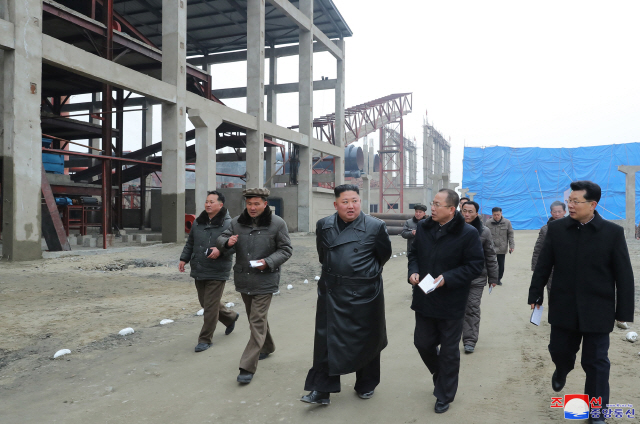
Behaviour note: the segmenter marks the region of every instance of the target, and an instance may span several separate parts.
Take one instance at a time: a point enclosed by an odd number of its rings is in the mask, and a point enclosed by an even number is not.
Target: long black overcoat
[[[424,220],[420,221],[413,244],[408,255],[408,279],[414,273],[418,273],[421,280],[429,273],[434,279],[443,274],[445,282],[443,286],[426,295],[420,287],[413,285],[413,298],[411,308],[425,317],[448,320],[455,320],[464,318],[467,302],[472,281],[480,275],[485,265],[484,253],[478,232],[473,226],[466,224],[461,214],[457,210],[451,221],[442,227],[430,217]]]
[[[602,218],[596,211],[593,220],[584,225],[569,217],[564,218],[548,223],[548,231],[533,274],[529,291],[528,304],[542,304],[544,299],[544,287],[553,269],[553,284],[550,292],[548,320],[550,324],[566,329],[584,332],[609,333],[613,330],[614,320],[632,322],[634,317],[634,278],[623,228]]]
[[[382,272],[383,266],[391,256],[391,243],[384,222],[363,213],[340,233],[337,221],[339,218],[337,213],[316,222],[316,241],[319,260],[322,264],[322,273],[319,281],[314,344],[314,367],[318,366],[328,356],[330,375],[340,375],[354,372],[367,364],[385,348],[387,343]]]

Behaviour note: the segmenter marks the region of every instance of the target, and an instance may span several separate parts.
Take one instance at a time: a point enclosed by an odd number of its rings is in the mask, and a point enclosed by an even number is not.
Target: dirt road
[[[475,353],[461,357],[460,385],[456,399],[448,413],[435,417],[432,380],[413,345],[414,316],[409,308],[411,292],[406,280],[406,256],[394,257],[384,268],[388,346],[382,353],[382,381],[371,400],[360,400],[353,390],[354,374],[342,378],[343,389],[327,408],[300,403],[306,373],[311,366],[316,293],[315,275],[320,275],[312,236],[293,236],[294,256],[285,266],[280,295],[273,299],[269,320],[278,351],[260,363],[252,384],[243,387],[236,382],[239,358],[249,337],[248,325],[241,300],[229,282],[223,300],[234,303],[241,316],[235,331],[227,337],[219,326],[210,349],[202,353],[193,353],[202,319],[194,314],[200,309],[191,278],[176,271],[181,246],[167,244],[90,256],[74,256],[31,263],[0,264],[0,418],[2,424],[46,422],[83,423],[303,423],[410,423],[434,420],[443,423],[522,423],[562,421],[562,410],[550,409],[552,364],[547,349],[549,329],[545,314],[541,327],[530,325],[526,299],[530,276],[530,258],[537,231],[516,231],[516,251],[507,257],[504,286],[483,295],[481,333]],[[640,346],[623,340],[625,332],[616,328],[611,336],[611,401],[618,403],[633,403],[640,410]],[[583,393],[584,374],[579,364],[568,378],[565,393]],[[393,236],[394,254],[402,252],[406,246],[404,239]],[[136,332],[130,336],[117,336],[119,329],[132,326]],[[53,353],[67,347],[72,353],[53,361]],[[640,258],[632,257],[638,278]],[[165,318],[174,319],[174,324],[158,325]],[[608,420],[615,423],[634,422],[625,418]]]

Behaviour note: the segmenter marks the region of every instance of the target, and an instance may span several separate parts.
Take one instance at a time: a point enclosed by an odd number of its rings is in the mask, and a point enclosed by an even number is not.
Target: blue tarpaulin
[[[514,229],[538,229],[547,222],[550,204],[557,200],[564,201],[569,192],[571,181],[582,180],[590,180],[600,185],[602,189],[602,197],[597,209],[605,219],[614,220],[625,219],[625,174],[617,170],[619,165],[640,165],[640,143],[621,144],[573,148],[553,148],[465,147],[464,151],[462,187],[476,193],[473,199],[481,205],[481,213],[491,214],[491,209],[496,206],[503,208],[503,215],[511,221]],[[640,218],[640,171],[636,175],[636,223]]]

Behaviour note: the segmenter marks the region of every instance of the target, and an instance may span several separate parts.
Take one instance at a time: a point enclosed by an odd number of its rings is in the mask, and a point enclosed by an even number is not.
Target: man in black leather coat
[[[346,184],[336,187],[334,191],[336,199],[334,203],[337,213],[317,221],[316,240],[319,260],[322,264],[322,273],[318,285],[318,295],[314,344],[313,367],[309,370],[304,389],[312,392],[302,397],[301,401],[326,405],[330,403],[330,393],[340,392],[340,375],[356,372],[356,383],[354,388],[361,399],[370,399],[380,381],[380,353],[387,345],[382,274],[383,266],[391,256],[391,243],[384,222],[362,213],[358,186]]]

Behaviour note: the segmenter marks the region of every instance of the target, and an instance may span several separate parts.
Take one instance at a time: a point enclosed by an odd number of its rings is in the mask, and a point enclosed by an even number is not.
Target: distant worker
[[[459,203],[459,210],[461,213],[464,204],[472,200],[469,199],[471,198],[465,197],[461,197]]]
[[[480,205],[472,200],[463,204],[462,209],[462,214],[466,223],[476,228],[479,234],[484,253],[484,266],[481,274],[472,281],[464,318],[462,338],[465,354],[473,353],[479,337],[480,312],[480,304],[484,289],[487,284],[494,288],[498,281],[498,265],[490,231],[482,222],[478,214]]]
[[[236,251],[236,262],[234,268],[234,280],[236,291],[240,292],[245,306],[250,328],[250,339],[241,357],[237,382],[245,384],[250,383],[257,369],[258,360],[264,359],[276,350],[271,334],[267,318],[273,294],[279,291],[280,268],[293,254],[287,226],[283,219],[272,213],[267,201],[270,191],[265,188],[251,188],[243,190],[246,208],[242,213],[231,221],[230,227],[217,238],[217,247],[223,253],[234,247]]]
[[[491,232],[499,268],[499,280],[497,284],[502,286],[502,279],[505,267],[505,259],[507,252],[512,253],[515,247],[514,232],[510,221],[503,217],[501,207],[494,207],[492,210],[492,218],[487,221],[487,225]]]
[[[200,304],[204,311],[204,321],[194,352],[202,352],[212,346],[212,337],[219,320],[226,328],[225,335],[229,335],[234,329],[239,314],[229,309],[220,301],[224,291],[225,283],[229,278],[232,265],[234,250],[228,250],[224,255],[215,245],[218,236],[230,226],[231,218],[227,210],[224,206],[225,198],[223,194],[217,191],[209,191],[205,203],[205,209],[193,223],[188,239],[180,256],[179,271],[185,273],[185,264],[190,263],[190,276],[194,278]]]
[[[548,224],[553,221],[563,218],[566,213],[566,206],[564,202],[558,201],[554,201],[550,206],[551,216],[546,224],[540,229],[538,237],[533,250],[531,270],[534,271],[548,230]],[[553,270],[546,286],[548,297],[550,292],[553,275]]]
[[[362,212],[358,186],[346,184],[334,188],[336,213],[319,220],[316,225],[316,244],[319,261],[322,265],[322,273],[318,285],[318,295],[316,311],[313,364],[307,375],[304,389],[311,392],[301,398],[303,402],[326,405],[330,404],[330,393],[341,392],[340,376],[355,372],[356,378],[354,389],[361,399],[370,399],[380,381],[380,354],[387,344],[382,273],[384,264],[389,260],[392,252],[391,242],[384,222]]]
[[[431,206],[431,216],[419,223],[415,239],[408,256],[408,271],[409,281],[413,286],[413,292],[411,308],[415,313],[414,344],[432,376],[436,401],[434,408],[436,413],[443,413],[447,411],[457,392],[460,366],[460,343],[466,306],[472,280],[479,276],[484,264],[484,256],[478,232],[466,223],[456,208],[459,202],[458,195],[455,191],[441,188],[435,196]],[[434,284],[439,283],[436,289],[426,294],[418,284],[429,274],[434,278]],[[414,370],[411,378],[416,378]]]
[[[407,239],[407,253],[410,249],[412,244],[415,237],[417,226],[419,221],[425,218],[426,214],[427,206],[417,203],[414,207],[414,216],[406,221],[403,227],[401,234],[403,238]]]
[[[601,197],[601,187],[590,181],[575,181],[570,184],[571,192],[567,201],[570,217],[550,222],[529,289],[528,303],[532,309],[543,304],[544,290],[552,271],[554,271],[553,285],[548,302],[548,321],[551,326],[548,350],[556,367],[551,379],[553,391],[559,392],[563,389],[568,373],[574,368],[577,352],[582,348],[581,365],[586,375],[584,391],[590,401],[593,397],[599,402],[590,412],[589,422],[604,422],[605,418],[601,412],[610,402],[610,364],[608,353],[614,321],[632,322],[634,318],[634,276],[623,228],[602,218],[596,210]]]

